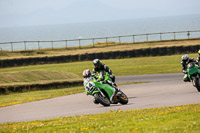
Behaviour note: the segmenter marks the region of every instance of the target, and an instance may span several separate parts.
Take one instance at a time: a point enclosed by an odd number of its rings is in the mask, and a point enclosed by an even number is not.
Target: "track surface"
[[[119,87],[129,98],[129,103],[126,105],[117,104],[113,104],[109,107],[104,107],[101,105],[96,105],[92,102],[93,98],[92,96],[86,96],[85,93],[81,93],[77,94],[44,100],[22,104],[15,105],[6,107],[0,108],[0,123],[11,122],[27,121],[36,120],[47,119],[51,118],[78,115],[100,113],[107,112],[111,110],[124,110],[137,109],[159,107],[168,106],[183,105],[187,104],[200,103],[200,92],[197,92],[196,88],[194,88],[190,82],[184,83],[182,80],[183,74],[155,74],[151,75],[126,76],[117,76],[117,83],[129,82],[134,81],[150,81],[150,83],[142,83],[138,84],[124,85]]]

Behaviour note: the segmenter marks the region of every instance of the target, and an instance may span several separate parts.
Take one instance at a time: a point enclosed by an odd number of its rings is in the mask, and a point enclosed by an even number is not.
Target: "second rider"
[[[96,76],[97,71],[98,73],[102,71],[104,72],[108,72],[109,75],[112,81],[108,81],[110,80],[106,81],[109,82],[107,83],[114,87],[118,87],[117,86],[115,82],[115,77],[110,68],[104,64],[100,62],[100,60],[99,59],[95,59],[94,61],[93,59],[93,63],[95,67],[93,69],[93,75],[94,73]]]

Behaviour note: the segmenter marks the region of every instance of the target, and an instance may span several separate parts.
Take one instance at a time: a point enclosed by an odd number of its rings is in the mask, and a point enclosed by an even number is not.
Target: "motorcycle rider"
[[[184,74],[183,81],[185,82],[189,81],[188,75],[187,72],[187,65],[192,62],[194,62],[196,64],[197,63],[195,59],[193,58],[188,58],[190,57],[186,54],[181,57],[182,61],[181,63],[182,67],[182,71]]]
[[[98,72],[103,71],[108,72],[109,75],[112,81],[107,80],[107,83],[116,88],[117,88],[117,86],[115,82],[115,78],[114,73],[113,75],[111,69],[107,66],[105,64],[101,63],[99,59],[95,59],[94,58],[93,63],[95,67],[93,69],[93,74],[97,75],[95,74]]]
[[[88,68],[87,70],[84,70],[83,73],[84,82],[83,83],[85,87],[86,85],[89,81],[93,79],[91,72]]]
[[[83,84],[86,90],[87,89],[88,89],[86,86],[89,81],[93,79],[91,72],[89,69],[83,71],[83,76],[84,80]],[[96,101],[94,97],[93,101],[95,104],[99,104],[100,103]]]
[[[198,55],[197,60],[197,61],[199,65],[200,59],[200,49],[198,52],[199,57]]]

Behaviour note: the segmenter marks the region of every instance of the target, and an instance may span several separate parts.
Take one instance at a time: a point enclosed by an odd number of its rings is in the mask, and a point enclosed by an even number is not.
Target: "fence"
[[[154,33],[142,34],[138,34],[119,36],[108,37],[96,38],[74,39],[70,40],[65,40],[45,41],[29,41],[9,42],[1,42],[0,45],[0,49],[1,51],[8,50],[6,51],[27,50],[38,49],[40,50],[46,48],[51,48],[52,50],[56,48],[61,48],[77,47],[81,48],[83,46],[88,46],[95,47],[95,44],[99,42],[103,42],[108,45],[109,42],[114,42],[119,44],[126,43],[137,43],[142,42],[161,41],[174,40],[185,39],[189,39],[200,38],[200,30],[196,30],[192,31],[186,31],[170,32]]]

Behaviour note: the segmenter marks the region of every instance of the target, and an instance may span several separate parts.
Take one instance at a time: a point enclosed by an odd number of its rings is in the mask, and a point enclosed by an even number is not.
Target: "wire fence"
[[[65,48],[76,47],[80,48],[84,46],[89,46],[94,47],[98,44],[99,45],[104,44],[108,45],[110,43],[122,44],[125,43],[138,43],[156,41],[165,41],[170,40],[189,39],[200,38],[200,30],[195,30],[191,31],[186,31],[170,32],[154,33],[142,34],[138,34],[119,36],[108,37],[96,38],[74,39],[68,40],[64,40],[44,41],[29,41],[9,42],[1,42],[0,45],[0,50],[3,51],[10,51],[25,50],[23,51],[37,49],[39,50],[47,48],[53,49],[58,48]]]

